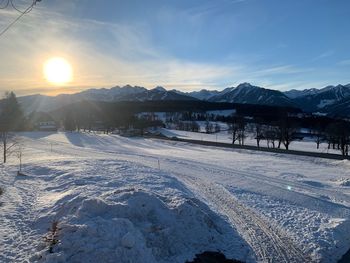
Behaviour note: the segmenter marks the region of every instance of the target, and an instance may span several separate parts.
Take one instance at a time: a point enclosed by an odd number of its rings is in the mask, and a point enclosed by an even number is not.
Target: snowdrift
[[[68,201],[63,208],[59,208],[62,216],[58,221],[57,244],[53,245],[51,254],[46,245],[40,252],[30,259],[34,262],[117,262],[166,262],[184,262],[193,258],[195,254],[206,250],[215,251],[224,249],[225,238],[234,231],[227,226],[222,226],[223,222],[202,203],[196,199],[166,200],[162,197],[143,190],[126,189],[107,193],[102,198],[87,198],[75,197]],[[45,222],[54,221],[55,215],[48,218],[42,218]],[[241,248],[237,246],[236,251],[231,251],[237,254]],[[64,215],[61,213],[64,208]]]

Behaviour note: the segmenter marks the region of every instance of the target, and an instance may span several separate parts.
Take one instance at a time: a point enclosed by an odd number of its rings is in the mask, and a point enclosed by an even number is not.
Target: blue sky
[[[278,90],[313,88],[319,88],[332,84],[350,84],[350,15],[350,0],[262,0],[170,1],[152,0],[148,1],[88,0],[42,0],[32,12],[28,14],[5,35],[0,38],[0,48],[3,58],[0,67],[0,90],[18,90],[19,94],[40,93],[72,92],[91,87],[108,87],[127,84],[144,86],[150,88],[161,85],[168,89],[176,88],[182,90],[219,89],[245,82]],[[45,60],[53,56],[61,56],[70,61],[74,69],[74,82],[61,87],[51,87],[42,76],[42,66]],[[19,14],[10,9],[0,11],[0,26],[3,27]],[[20,5],[31,1],[17,0]]]

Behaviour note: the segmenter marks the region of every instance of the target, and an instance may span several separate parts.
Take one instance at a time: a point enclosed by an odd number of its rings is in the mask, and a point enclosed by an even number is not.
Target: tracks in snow
[[[1,176],[5,184],[5,192],[2,199],[4,204],[0,209],[2,214],[0,218],[0,229],[3,235],[0,241],[0,262],[24,262],[32,252],[31,251],[41,240],[33,229],[32,224],[37,216],[35,207],[38,194],[38,186],[33,178],[27,179],[26,178],[20,179],[15,177],[15,170],[12,174],[8,174],[1,170]],[[31,180],[30,184],[25,180]],[[23,253],[16,253],[20,250]]]
[[[315,209],[320,208],[319,203],[326,203],[330,204],[332,202],[339,205],[341,208],[337,210],[333,209],[339,217],[350,217],[350,209],[343,205],[343,203],[350,204],[350,196],[336,190],[312,186],[301,182],[288,180],[284,179],[251,172],[247,172],[233,168],[222,167],[214,164],[207,165],[206,163],[198,162],[192,160],[190,161],[178,158],[164,160],[168,162],[174,162],[187,168],[187,172],[191,173],[194,169],[204,176],[206,174],[215,175],[216,181],[224,182],[228,180],[232,182],[232,179],[239,179],[250,180],[256,182],[260,182],[262,186],[269,186],[281,191],[285,191],[310,198],[314,200]],[[287,188],[288,185],[291,188]]]
[[[297,246],[293,242],[284,231],[268,223],[267,220],[259,216],[253,211],[242,204],[224,187],[213,182],[203,180],[199,180],[195,178],[177,173],[176,175],[208,203],[213,206],[218,210],[218,212],[227,217],[230,222],[245,239],[256,254],[256,260],[259,262],[299,263],[312,262],[310,258],[306,256],[302,250]]]

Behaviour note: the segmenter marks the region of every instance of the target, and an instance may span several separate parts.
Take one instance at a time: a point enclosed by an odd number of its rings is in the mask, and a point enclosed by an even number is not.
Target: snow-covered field
[[[209,134],[205,134],[205,122],[199,122],[201,127],[201,132],[193,132],[185,131],[170,129],[160,129],[161,133],[168,137],[176,137],[186,139],[196,140],[203,141],[208,141],[224,143],[232,143],[232,135],[228,134],[227,128],[224,123],[218,122],[221,128],[227,130],[222,130],[221,132]],[[341,151],[337,149],[328,149],[328,143],[321,142],[318,150],[316,146],[316,142],[309,138],[304,140],[296,140],[291,142],[290,147],[289,145],[290,150],[294,150],[310,152],[328,153],[337,154],[341,155]],[[256,141],[253,134],[248,134],[244,141],[245,145],[249,145],[256,146]],[[263,147],[267,147],[266,140],[261,140],[259,144]],[[284,149],[283,144],[280,148]],[[238,144],[238,142],[235,143]]]
[[[232,149],[222,149],[161,140],[78,133],[37,133],[22,133],[24,172],[27,176],[16,176],[18,160],[13,155],[7,164],[0,167],[0,186],[5,191],[0,197],[0,262],[183,262],[206,250],[223,252],[227,257],[249,262],[336,262],[350,247],[350,161],[339,161],[297,156]]]

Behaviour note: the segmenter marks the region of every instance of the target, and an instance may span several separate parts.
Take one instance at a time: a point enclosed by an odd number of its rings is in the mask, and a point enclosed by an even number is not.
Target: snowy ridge
[[[295,106],[293,102],[286,96],[282,92],[274,90],[265,89],[260,87],[254,86],[248,83],[243,83],[234,88],[227,88],[217,95],[211,97],[208,101],[219,102],[244,103],[251,104],[269,105],[276,106]]]
[[[285,95],[290,98],[293,99],[304,96],[313,95],[318,93],[319,91],[318,89],[314,88],[310,89],[298,90],[294,89],[287,91],[284,92]]]
[[[121,87],[117,86],[109,89],[104,88],[100,89],[91,89],[73,94],[63,94],[51,97],[51,96],[40,95],[40,94],[21,97],[17,98],[23,109],[27,114],[36,111],[49,112],[63,107],[73,103],[84,101],[101,101],[106,102],[129,101],[147,101],[170,100],[196,100],[198,99],[173,91],[168,91],[162,87],[157,87],[153,89],[149,90],[143,87],[126,85],[127,86]]]
[[[350,89],[349,85],[338,85],[336,86],[328,86],[322,89],[304,94],[303,96],[296,96],[293,100],[297,105],[306,111],[313,112],[319,111],[321,109],[325,109],[326,113],[329,111],[325,107],[336,105],[342,101],[350,97]]]
[[[212,97],[220,93],[219,91],[213,90],[209,90],[203,89],[199,91],[195,91],[187,93],[188,95],[198,99],[201,100],[208,100]]]
[[[221,91],[215,90],[207,90],[203,89],[199,91],[187,92],[178,91],[177,89],[169,90],[159,86],[151,90],[141,87],[127,85],[123,87],[118,86],[108,89],[104,88],[100,89],[91,89],[74,94],[62,94],[54,97],[39,95],[40,94],[20,97],[19,100],[25,112],[29,113],[33,111],[43,111],[48,112],[82,100],[113,102],[121,101],[178,100],[201,100],[215,102],[226,102],[255,104],[277,106],[298,107],[306,111],[316,112],[328,106],[335,105],[345,99],[350,97],[350,84],[346,85],[329,86],[322,89],[290,90],[282,93],[281,91],[267,89],[246,83],[242,83],[235,87],[226,88]]]

